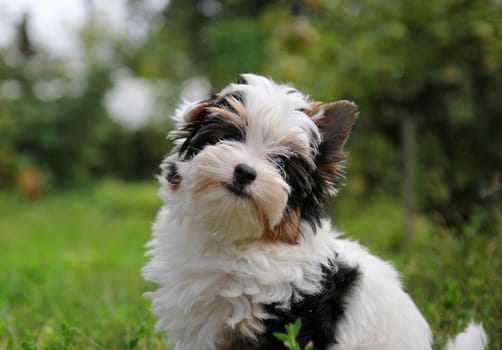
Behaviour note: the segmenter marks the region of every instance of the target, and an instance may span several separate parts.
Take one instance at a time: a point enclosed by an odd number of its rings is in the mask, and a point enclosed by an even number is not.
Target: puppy
[[[171,135],[176,145],[161,165],[160,196],[164,203],[153,226],[153,238],[147,245],[152,260],[143,268],[144,279],[159,284],[158,290],[146,294],[152,299],[153,311],[159,318],[155,328],[168,334],[168,340],[174,350],[218,350],[285,349],[272,333],[284,330],[285,325],[301,318],[302,327],[297,340],[303,345],[312,340],[315,349],[346,350],[368,350],[431,349],[431,331],[426,321],[401,286],[398,274],[391,265],[370,254],[358,243],[338,238],[339,234],[333,231],[323,207],[325,200],[336,194],[343,175],[344,146],[358,115],[358,107],[352,102],[316,103],[289,85],[281,85],[258,75],[246,74],[205,101],[182,104],[175,113],[176,129]],[[465,336],[476,344],[469,350],[482,349],[486,338],[480,326],[472,325]],[[462,340],[456,339],[449,349],[462,349]]]

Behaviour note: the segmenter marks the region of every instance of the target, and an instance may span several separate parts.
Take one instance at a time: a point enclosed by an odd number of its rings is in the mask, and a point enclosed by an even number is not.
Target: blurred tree
[[[247,72],[258,72],[263,70],[265,61],[264,44],[265,35],[257,20],[260,15],[265,9],[276,1],[223,0],[172,0],[165,11],[165,27],[186,42],[191,64],[191,76],[200,75],[207,76],[215,86],[220,87],[232,80],[240,73]]]
[[[18,87],[18,92],[9,99],[0,94],[0,184],[7,186],[17,185],[24,192],[43,177],[45,186],[59,188],[85,183],[100,176],[113,175],[129,179],[152,177],[157,171],[157,166],[163,152],[161,145],[166,131],[149,132],[148,138],[144,136],[145,131],[153,128],[130,132],[109,118],[103,104],[104,95],[112,87],[112,74],[122,57],[118,57],[121,51],[111,60],[100,60],[100,51],[106,44],[120,48],[125,46],[120,40],[116,41],[104,34],[106,30],[89,7],[90,14],[88,24],[82,29],[82,43],[84,48],[85,70],[76,77],[68,74],[66,62],[34,47],[28,34],[29,16],[25,16],[18,30],[18,43],[0,53],[2,57],[9,56],[17,57],[10,65],[4,63],[8,60],[0,60],[0,87],[7,85]],[[160,145],[155,151],[148,145],[155,140]]]
[[[26,58],[30,57],[34,52],[33,46],[29,36],[28,31],[29,13],[25,12],[19,25],[18,30],[18,45],[20,53]]]
[[[270,9],[263,17],[263,23],[270,29],[268,71],[284,79],[298,82],[316,93],[318,99],[349,98],[357,101],[363,107],[358,129],[359,136],[353,138],[350,146],[355,156],[351,164],[355,168],[354,172],[362,174],[369,189],[383,189],[396,193],[401,180],[398,155],[400,147],[399,126],[402,118],[413,118],[417,132],[417,183],[418,201],[421,208],[441,219],[445,224],[459,229],[469,222],[475,222],[480,230],[490,227],[500,232],[501,198],[499,187],[502,164],[502,153],[497,145],[502,131],[502,109],[497,97],[502,88],[502,6],[491,1],[481,0],[470,1],[452,0],[425,4],[417,0],[387,1],[361,0],[357,1],[305,1],[303,15],[296,16],[286,7],[280,5]]]

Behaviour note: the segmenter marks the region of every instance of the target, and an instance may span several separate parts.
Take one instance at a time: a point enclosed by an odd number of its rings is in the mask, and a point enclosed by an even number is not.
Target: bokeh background
[[[502,2],[498,0],[447,0],[426,2],[415,0],[283,0],[50,0],[0,0],[0,249],[0,349],[167,349],[164,336],[154,333],[154,321],[141,294],[154,287],[142,282],[139,271],[145,260],[143,246],[149,236],[150,225],[160,204],[155,195],[158,164],[171,146],[166,136],[172,125],[169,118],[180,99],[200,100],[246,71],[262,74],[281,82],[290,82],[318,101],[350,99],[359,103],[362,112],[346,148],[349,152],[346,186],[329,206],[335,226],[399,267],[408,289],[434,329],[438,349],[471,318],[483,321],[492,341],[492,349],[500,349],[502,340],[502,188]]]

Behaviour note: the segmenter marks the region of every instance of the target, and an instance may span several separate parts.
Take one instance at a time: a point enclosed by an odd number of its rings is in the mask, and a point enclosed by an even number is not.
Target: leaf
[[[314,345],[312,341],[309,341],[306,345],[304,349],[305,350],[314,350]]]
[[[292,336],[296,339],[300,331],[302,324],[302,322],[300,318],[298,318],[295,322],[292,329]]]
[[[284,333],[275,332],[274,331],[273,336],[279,340],[283,341],[287,341],[291,338],[290,337],[289,335]]]

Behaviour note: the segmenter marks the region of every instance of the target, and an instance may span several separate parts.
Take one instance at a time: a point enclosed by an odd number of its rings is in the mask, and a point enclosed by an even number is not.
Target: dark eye
[[[284,171],[285,164],[285,160],[283,156],[275,156],[271,158],[272,163],[276,166],[279,170]]]
[[[181,183],[182,179],[181,175],[178,173],[178,169],[175,163],[169,163],[169,164],[166,170],[167,170],[166,177],[167,181],[172,185],[178,185]]]

